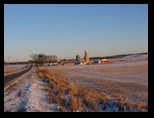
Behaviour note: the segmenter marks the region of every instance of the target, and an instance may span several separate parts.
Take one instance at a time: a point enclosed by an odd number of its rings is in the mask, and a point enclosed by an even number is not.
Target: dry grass
[[[121,95],[117,94],[114,94],[111,96],[115,98],[115,100],[123,100],[124,99]]]
[[[59,110],[61,112],[67,112],[67,111],[64,107],[60,107]]]
[[[48,92],[48,96],[47,97],[51,104],[51,101],[53,103],[57,103],[57,104],[61,103],[61,101],[58,96],[52,93],[53,92]]]
[[[98,110],[98,105],[96,101],[92,101],[92,105],[91,106],[94,111],[98,111],[99,109]]]
[[[81,110],[83,106],[82,103],[81,98],[73,96],[70,97],[69,105],[69,109],[72,111],[76,111],[80,109]]]
[[[87,104],[87,108],[88,106],[89,108],[92,101],[92,99],[89,94],[85,94],[83,98],[83,101],[86,106]]]
[[[48,96],[47,96],[50,102],[59,104],[61,106],[59,110],[59,111],[63,112],[67,111],[67,107],[70,111],[75,111],[79,110],[88,111],[83,108],[83,104],[87,106],[87,108],[92,108],[93,111],[98,111],[98,103],[101,104],[102,104],[104,110],[106,107],[106,105],[104,101],[111,100],[119,100],[121,101],[126,100],[126,97],[122,96],[123,93],[127,94],[127,92],[123,86],[130,86],[130,84],[128,83],[122,83],[120,84],[121,88],[119,88],[119,82],[115,82],[107,80],[91,78],[90,81],[91,83],[95,83],[103,90],[104,88],[104,92],[98,92],[95,86],[88,88],[88,86],[82,86],[79,84],[80,80],[78,77],[78,79],[76,78],[71,79],[73,81],[69,81],[70,79],[64,79],[63,76],[64,75],[68,73],[61,70],[54,70],[42,69],[36,68],[36,70],[40,78],[45,79],[43,78],[48,78],[49,81],[51,85],[51,87],[47,86],[45,90],[48,92]],[[128,104],[126,105],[126,109],[130,110],[131,109],[134,107],[135,107],[140,111],[147,106],[146,105],[144,102],[135,102],[132,104]],[[124,109],[124,102],[119,102],[118,105],[120,111],[123,111]],[[69,100],[67,100],[65,99],[67,95],[70,95]],[[85,77],[83,80],[83,81],[87,81],[89,79]],[[134,84],[133,87],[136,88],[140,85],[138,85]]]
[[[23,69],[17,68],[19,69],[15,68],[11,68],[13,69],[10,68],[8,69],[4,69],[4,74],[8,74],[22,70]]]
[[[82,102],[88,106],[86,107],[92,107],[93,110],[97,111],[98,109],[97,102],[92,100],[96,99],[103,102],[108,99],[108,95],[102,92],[100,93],[96,91],[94,91],[85,87],[78,86],[75,80],[74,83],[70,83],[60,78],[62,73],[57,73],[57,71],[51,71],[46,69],[42,69],[36,68],[36,70],[38,73],[39,77],[43,79],[47,78],[52,81],[50,81],[52,85],[52,86],[50,89],[48,85],[45,89],[46,92],[47,90],[48,94],[47,98],[48,98],[50,102],[54,103],[58,103],[63,106],[65,105],[66,100],[64,100],[65,96],[68,94],[70,94],[71,95],[70,100],[67,104],[68,104],[70,111],[77,111],[77,109],[82,109],[83,104],[82,103]],[[54,90],[54,93],[50,91],[52,87]],[[63,111],[63,108],[60,109]]]
[[[142,110],[142,109],[146,109],[148,106],[146,103],[138,100],[136,100],[133,104],[133,105],[137,110],[139,112],[143,111]]]
[[[72,96],[71,96],[70,100],[69,109],[72,111],[76,111],[78,109],[77,98]]]
[[[124,102],[121,101],[120,103],[119,101],[118,105],[119,111],[124,111],[124,106],[125,106]]]
[[[81,86],[81,82],[84,87],[92,89],[96,91],[102,91],[107,94],[109,95],[116,94],[123,95],[121,96],[130,98],[131,95],[134,94],[139,98],[147,99],[148,91],[148,87],[147,85],[143,85],[136,83],[128,83],[117,81],[108,80],[103,78],[91,78],[84,76],[78,76],[78,82],[77,84]],[[71,76],[67,75],[68,82],[69,80],[73,80],[73,76]],[[139,94],[144,93],[146,94],[143,96]]]
[[[132,103],[128,103],[130,104],[126,104],[126,108],[129,112],[133,107]]]

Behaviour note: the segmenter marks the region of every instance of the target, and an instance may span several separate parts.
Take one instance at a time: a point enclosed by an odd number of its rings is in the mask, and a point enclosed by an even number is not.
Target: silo
[[[89,63],[89,53],[87,49],[85,52],[85,54],[84,58],[87,63]]]
[[[76,62],[79,58],[80,60],[80,55],[78,55],[80,54],[76,55]]]

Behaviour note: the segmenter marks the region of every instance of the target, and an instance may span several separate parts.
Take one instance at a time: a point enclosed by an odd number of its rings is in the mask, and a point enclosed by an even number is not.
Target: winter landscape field
[[[4,88],[4,112],[149,112],[148,105],[148,23],[148,4],[4,4]]]
[[[20,71],[27,67],[26,63],[25,65],[21,64],[17,64],[15,65],[8,65],[4,66],[4,75],[10,74],[16,72]]]
[[[59,66],[48,66],[33,68],[28,72],[17,78],[9,85],[4,87],[4,111],[7,112],[148,112],[148,54],[137,55],[133,55],[127,56],[110,60],[111,63],[103,64],[79,65]]]

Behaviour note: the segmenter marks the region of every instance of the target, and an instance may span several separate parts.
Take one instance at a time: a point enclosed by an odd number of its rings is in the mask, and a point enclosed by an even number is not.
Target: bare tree
[[[52,56],[53,60],[57,60],[58,59],[56,55],[54,55]]]
[[[43,54],[31,54],[30,56],[32,59],[36,64],[41,66],[44,65],[45,62],[47,58],[46,55],[42,53]]]
[[[47,61],[52,62],[53,62],[58,59],[56,55],[48,55],[47,57]]]
[[[56,55],[46,55],[42,53],[43,54],[31,54],[30,56],[35,64],[40,65],[40,66],[44,65],[45,62],[53,62],[58,59]]]

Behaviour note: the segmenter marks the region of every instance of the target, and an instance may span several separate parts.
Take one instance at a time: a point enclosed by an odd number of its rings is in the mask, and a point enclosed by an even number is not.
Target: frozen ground
[[[4,69],[9,68],[23,68],[27,66],[27,64],[23,65],[19,64],[20,65],[10,65],[4,66]]]
[[[4,66],[4,76],[8,75],[9,74],[16,73],[20,71],[21,71],[27,67],[28,67],[28,64],[23,64],[25,65],[21,64],[23,65],[19,64],[17,65],[12,65]]]
[[[75,79],[79,85],[87,86],[88,88],[92,88],[99,91],[105,91],[108,93],[114,93],[110,90],[114,89],[117,91],[116,93],[123,91],[124,91],[122,94],[132,99],[133,101],[138,99],[143,101],[148,102],[148,60],[144,60],[140,61],[135,61],[131,62],[127,61],[128,62],[122,62],[106,64],[99,64],[89,65],[77,66],[79,65],[71,66],[65,66],[49,67],[45,67],[51,70],[56,70],[63,71],[65,74],[63,76],[64,79],[66,79],[71,82],[74,82]]]
[[[148,64],[148,61],[144,61],[140,62],[126,62],[128,63],[124,62],[118,63],[105,64],[101,64],[87,65],[80,65],[66,66],[48,66],[44,68],[51,69],[51,70],[54,69],[71,69],[69,70],[74,69],[82,69],[83,70],[88,69],[92,68],[90,69],[103,68],[108,68],[115,67],[130,66],[136,66],[134,65],[138,66],[136,65]],[[43,68],[45,67],[40,67]]]
[[[143,59],[143,60],[136,61],[132,62],[128,61],[129,62],[120,62],[108,64],[102,64],[77,66],[62,66],[44,67],[52,70],[56,70],[63,71],[64,73],[61,79],[65,79],[71,82],[74,82],[74,80],[77,80],[77,84],[93,89],[100,91],[104,91],[107,93],[112,95],[114,93],[118,94],[122,94],[123,96],[130,97],[132,101],[137,100],[135,99],[144,101],[148,103],[148,60]],[[34,67],[32,70],[25,74],[19,77],[10,85],[4,88],[4,111],[7,112],[57,112],[60,106],[57,104],[49,102],[47,98],[48,93],[45,90],[46,85],[48,84],[47,80],[43,80],[39,78],[38,77],[34,69]],[[107,107],[103,110],[99,105],[99,111],[101,112],[105,112],[118,111],[118,107],[117,109],[116,104],[117,101],[106,101],[105,103]],[[142,56],[140,55],[140,57],[144,57]],[[134,110],[132,109],[132,111],[136,111]],[[123,110],[126,111],[127,113],[127,110]]]
[[[120,63],[106,64],[89,65],[77,66],[79,65],[73,66],[66,66],[49,67],[45,67],[48,69],[53,70],[51,69],[61,70],[65,71],[69,73],[69,76],[85,76],[89,78],[100,78],[115,81],[119,81],[127,83],[135,83],[133,82],[140,84],[148,85],[148,68],[143,72],[139,71],[134,72],[134,73],[130,70],[128,69],[132,69],[130,67],[140,67],[144,66],[148,67],[148,62],[149,61],[144,61],[140,62],[131,62],[123,63],[125,62]],[[116,73],[116,69],[118,69],[119,68],[124,68],[125,71],[128,71],[126,72],[121,72],[123,71],[117,72]],[[106,70],[104,69],[112,69],[110,68],[115,69],[115,71],[112,71],[112,73],[104,71]],[[74,71],[72,70],[78,70],[76,71],[72,72]]]
[[[46,83],[47,82],[43,81],[37,77],[36,73],[34,70],[34,69],[29,72],[23,75],[17,79],[14,83],[11,88],[9,86],[4,89],[4,111],[7,112],[43,112],[56,112],[58,107],[58,105],[54,104],[49,104],[49,103],[46,97],[47,93],[44,90]],[[20,85],[18,84],[16,83],[20,83]]]
[[[133,54],[135,55],[131,55],[119,58],[111,59],[111,61],[115,62],[118,61],[116,62],[121,61],[141,61],[148,60],[148,54]]]
[[[144,65],[143,66],[148,64],[148,62],[132,62],[134,63],[130,62],[132,63],[128,63],[112,64],[100,65],[88,66],[90,67],[86,66],[78,66],[80,67],[78,68],[82,68],[82,71],[76,72],[72,72],[72,73],[68,75],[71,76],[85,76],[89,78],[97,78],[110,80],[114,81],[118,81],[128,83],[136,83],[141,84],[148,85],[148,75],[147,71],[141,73],[140,71],[138,72],[132,73],[131,71],[130,73],[126,72],[125,73],[123,72],[116,72],[116,68],[123,67],[127,67],[127,69],[132,66],[140,66]],[[111,73],[109,72],[97,71],[99,68],[99,70],[104,69],[106,68],[115,68],[115,71]],[[66,67],[68,69],[73,69],[77,68],[79,67]],[[128,71],[130,71],[129,69]]]
[[[131,59],[132,60],[139,59],[139,60],[143,59],[143,60],[148,58],[148,54],[136,54],[128,56],[127,56],[120,58],[123,59],[127,59],[127,60]]]

